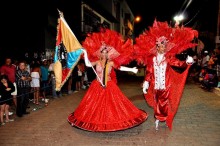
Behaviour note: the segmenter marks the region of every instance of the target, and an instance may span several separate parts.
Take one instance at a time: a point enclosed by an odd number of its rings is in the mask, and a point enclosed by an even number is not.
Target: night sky
[[[47,17],[45,12],[46,8],[45,1],[44,3],[37,1],[13,1],[9,0],[1,4],[1,8],[0,11],[1,15],[1,19],[0,30],[1,34],[0,57],[0,65],[6,56],[13,58],[23,57],[22,55],[28,50],[38,50],[43,49],[42,45],[43,46],[45,42],[44,35],[44,26],[46,21],[45,21]]]
[[[170,23],[174,23],[173,17],[177,14],[183,12],[186,18],[182,21],[184,26],[188,26],[198,30],[201,31],[210,31],[215,33],[216,31],[217,25],[218,3],[219,0],[126,0],[128,3],[135,16],[139,15],[140,16],[142,17],[142,21],[138,23],[135,24],[135,32],[138,33],[142,32],[144,29],[148,29],[149,28],[147,27],[152,25],[154,20],[156,19],[159,21],[166,21]]]
[[[3,2],[5,3],[1,5],[0,13],[1,11],[1,22],[0,26],[1,33],[0,58],[3,58],[7,55],[17,56],[18,54],[22,54],[27,50],[39,50],[44,49],[44,45],[45,41],[44,37],[44,31],[47,21],[47,13],[53,8],[59,6],[59,8],[65,9],[65,4],[69,8],[67,12],[72,11],[70,3],[72,2],[68,0],[46,0],[46,2],[40,1],[9,1],[11,0]],[[188,4],[189,0],[127,0],[128,3],[135,16],[140,15],[142,18],[141,22],[135,24],[135,32],[137,35],[147,28],[152,25],[155,18],[159,21],[164,21],[173,22],[173,17],[179,12],[184,11],[186,18],[183,22],[184,26],[189,26],[200,31],[208,31],[216,33],[217,24],[218,4],[218,0],[193,0]]]

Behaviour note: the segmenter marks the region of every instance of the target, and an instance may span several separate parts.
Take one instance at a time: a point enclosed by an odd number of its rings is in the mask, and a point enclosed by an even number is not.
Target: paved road
[[[136,127],[122,131],[101,133],[89,132],[78,129],[70,126],[66,119],[69,114],[76,108],[86,91],[87,90],[82,90],[79,92],[64,96],[58,99],[51,99],[49,105],[46,107],[33,111],[34,106],[32,104],[30,110],[32,113],[21,118],[14,116],[15,121],[0,127],[0,146],[105,146],[109,145],[114,146],[179,146],[220,146],[220,96],[214,93],[205,91],[195,84],[190,82],[187,82],[180,105],[173,124],[173,129],[171,132],[162,122],[159,132],[155,132],[154,127],[153,111],[146,103],[143,97],[141,89],[141,83],[142,79],[134,79],[134,77],[126,77],[128,78],[119,80],[119,86],[124,93],[138,107],[148,112],[150,117],[142,124]]]

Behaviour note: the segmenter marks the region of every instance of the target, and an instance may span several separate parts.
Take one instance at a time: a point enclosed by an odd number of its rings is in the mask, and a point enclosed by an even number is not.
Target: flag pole
[[[60,17],[64,17],[63,12],[62,12],[58,9],[57,9],[60,16]]]
[[[76,37],[72,31],[67,23],[64,18],[63,12],[59,11],[59,9],[57,9],[59,13],[61,19],[70,31],[72,35],[76,38]],[[99,81],[103,87],[105,86],[102,82],[100,78],[95,70],[93,66],[91,66]],[[92,63],[88,60],[90,63],[90,64]]]
[[[104,88],[105,86],[102,82],[100,78],[95,70],[93,66],[91,66],[99,81]],[[88,60],[90,64],[92,63]]]

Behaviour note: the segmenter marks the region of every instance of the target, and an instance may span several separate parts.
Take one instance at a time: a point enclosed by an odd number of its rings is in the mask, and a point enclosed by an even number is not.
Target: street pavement
[[[35,106],[31,103],[29,110],[31,113],[20,118],[19,118],[14,115],[11,117],[16,120],[13,122],[7,123],[3,126],[0,126],[0,146],[220,146],[220,96],[212,92],[205,91],[197,84],[191,81],[187,81],[178,111],[174,119],[172,132],[167,128],[164,123],[160,123],[160,128],[157,133],[154,128],[155,127],[153,114],[153,110],[146,103],[143,96],[141,87],[142,77],[127,76],[118,80],[118,84],[123,93],[139,108],[145,110],[149,115],[148,119],[140,125],[126,130],[114,132],[90,132],[72,127],[67,121],[68,115],[73,112],[79,104],[86,90],[82,90],[76,93],[72,93],[71,95],[65,95],[57,99],[50,99],[48,106],[44,106],[43,101],[40,106]],[[36,110],[32,110],[35,108],[39,108]]]

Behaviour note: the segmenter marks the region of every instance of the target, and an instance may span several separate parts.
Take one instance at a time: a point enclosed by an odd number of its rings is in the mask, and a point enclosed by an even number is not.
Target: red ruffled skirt
[[[145,121],[149,115],[145,111],[138,109],[121,91],[116,84],[112,81],[108,81],[106,88],[103,88],[97,80],[94,80],[76,110],[68,116],[68,122],[72,125],[84,130],[91,131],[101,131],[99,132],[115,131],[127,129],[138,125]]]

